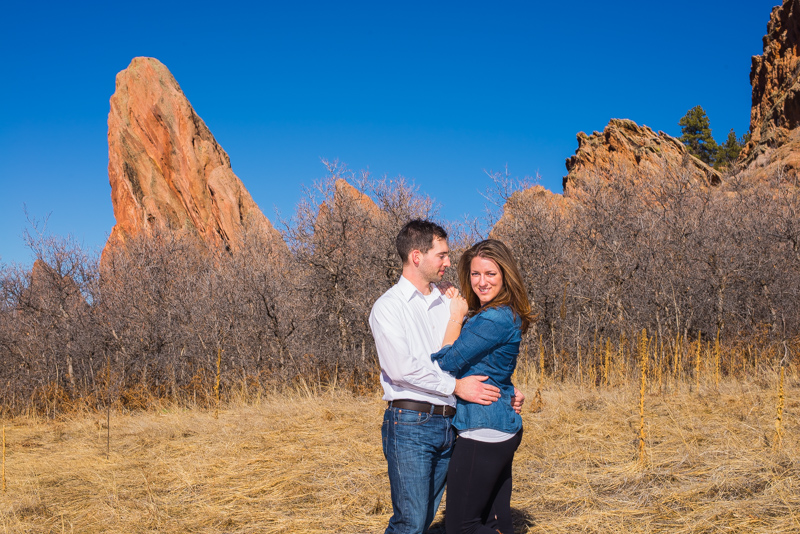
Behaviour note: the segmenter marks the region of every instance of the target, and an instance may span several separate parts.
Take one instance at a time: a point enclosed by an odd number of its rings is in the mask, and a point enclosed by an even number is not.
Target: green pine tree
[[[713,165],[715,161],[715,157],[717,153],[717,145],[712,136],[709,120],[704,110],[701,106],[694,106],[679,122],[682,133],[680,140],[686,145],[688,152],[709,165]]]
[[[719,170],[723,170],[727,168],[736,161],[747,139],[747,135],[738,140],[733,129],[731,129],[725,143],[719,146],[715,158],[714,167]]]

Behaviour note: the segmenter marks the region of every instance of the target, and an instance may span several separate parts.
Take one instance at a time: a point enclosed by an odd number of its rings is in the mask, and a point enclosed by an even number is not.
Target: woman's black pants
[[[448,468],[445,522],[447,534],[495,534],[499,531],[503,534],[513,534],[510,503],[512,488],[512,469],[513,457],[522,439],[522,429],[513,438],[497,443],[489,443],[458,437]]]

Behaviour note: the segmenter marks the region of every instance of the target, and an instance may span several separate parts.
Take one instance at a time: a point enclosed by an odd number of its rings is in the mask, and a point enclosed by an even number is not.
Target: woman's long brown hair
[[[498,265],[502,273],[503,285],[497,296],[483,308],[497,307],[505,305],[509,306],[516,315],[520,317],[522,323],[521,330],[524,335],[530,325],[538,319],[537,315],[533,313],[531,307],[520,271],[508,247],[499,240],[488,239],[477,243],[464,252],[459,261],[458,268],[459,283],[461,291],[468,303],[471,316],[479,312],[482,308],[478,297],[472,289],[471,282],[471,262],[475,257],[479,257],[492,260]]]

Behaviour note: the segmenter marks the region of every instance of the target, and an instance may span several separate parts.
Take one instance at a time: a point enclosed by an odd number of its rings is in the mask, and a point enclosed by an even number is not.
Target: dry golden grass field
[[[316,395],[273,396],[248,405],[229,405],[218,412],[178,409],[130,414],[111,413],[110,454],[107,458],[106,414],[88,414],[52,421],[21,418],[5,421],[5,491],[0,493],[0,531],[6,533],[133,533],[152,532],[275,533],[381,533],[392,510],[379,437],[383,406],[378,394],[362,398],[335,391]],[[600,388],[570,384],[541,384],[541,407],[537,412],[536,383],[521,386],[529,397],[524,414],[525,435],[515,463],[513,504],[518,532],[539,533],[611,532],[800,532],[800,426],[798,422],[800,383],[793,373],[786,378],[782,444],[776,443],[777,380],[723,382],[717,387],[685,387],[645,395],[645,459],[639,459],[639,386]],[[441,511],[433,532],[441,531]]]

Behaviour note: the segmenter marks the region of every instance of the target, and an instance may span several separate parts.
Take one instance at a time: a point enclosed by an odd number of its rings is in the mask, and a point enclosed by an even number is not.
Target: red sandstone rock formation
[[[515,235],[518,227],[525,228],[528,223],[525,218],[547,217],[555,214],[566,215],[573,208],[575,203],[573,199],[559,194],[554,193],[540,185],[536,185],[527,189],[515,192],[507,201],[503,208],[503,214],[494,226],[490,233],[490,237],[501,239],[507,235]]]
[[[338,178],[334,183],[333,197],[320,205],[315,226],[315,238],[324,241],[336,242],[338,234],[343,230],[340,226],[344,220],[348,221],[347,231],[361,234],[366,238],[372,233],[374,228],[380,225],[385,215],[369,196],[361,192],[342,178]]]
[[[578,133],[577,138],[579,146],[575,154],[565,161],[568,174],[563,180],[564,195],[569,196],[574,188],[579,186],[583,178],[588,175],[612,179],[615,172],[634,173],[638,176],[656,176],[666,168],[680,168],[701,180],[714,184],[720,181],[720,173],[689,154],[683,144],[677,139],[662,132],[655,133],[647,126],[639,126],[631,120],[623,119],[612,119],[602,133],[596,131],[590,136],[582,132]]]
[[[800,169],[800,93],[800,58],[797,51],[800,40],[800,0],[785,0],[783,5],[774,8],[763,41],[764,53],[760,56],[753,56],[750,76],[752,87],[752,102],[750,127],[751,137],[740,158],[740,163],[745,166],[754,178],[768,178],[783,170],[795,177]]]
[[[361,192],[353,186],[343,179],[340,178],[335,181],[335,198],[342,199],[342,201],[355,201],[359,207],[372,218],[379,218],[385,215],[368,195]]]
[[[57,306],[57,315],[65,319],[79,311],[84,311],[89,307],[81,292],[71,275],[61,276],[56,270],[40,259],[36,259],[32,267],[30,277],[30,283],[22,298],[25,308],[42,310],[50,307]]]
[[[110,101],[111,108],[108,119],[109,177],[113,207],[116,222],[106,247],[157,227],[200,236],[208,244],[234,250],[241,244],[242,229],[265,232],[273,239],[281,238],[256,205],[240,180],[232,171],[228,155],[219,145],[201,118],[197,115],[168,69],[155,58],[136,57],[116,78],[116,90]]]
[[[618,179],[620,175],[633,180],[647,179],[656,180],[665,172],[682,172],[699,181],[709,184],[717,184],[720,180],[719,173],[688,153],[684,145],[677,139],[662,132],[655,133],[649,128],[625,119],[612,119],[602,133],[596,131],[590,136],[582,132],[577,135],[579,146],[575,154],[566,161],[568,175],[563,179],[564,195],[555,194],[538,185],[512,195],[504,207],[504,214],[492,230],[492,235],[498,236],[516,233],[518,224],[524,229],[527,223],[523,218],[556,217],[567,218],[574,207],[582,201],[585,190],[582,186],[588,182],[595,183],[597,178],[608,181]]]

